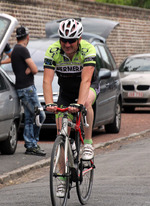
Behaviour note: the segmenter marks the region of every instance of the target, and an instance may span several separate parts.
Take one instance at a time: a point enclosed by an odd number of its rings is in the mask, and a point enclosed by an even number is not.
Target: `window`
[[[104,47],[99,45],[100,46],[98,46],[102,56],[104,63],[104,67],[110,70],[112,69],[112,65],[111,64],[107,53]]]
[[[7,89],[7,88],[6,84],[2,75],[0,73],[0,92]]]
[[[10,20],[3,17],[1,17],[0,20],[0,44],[1,42],[2,41],[7,30],[11,22]]]
[[[114,69],[118,68],[117,67],[114,59],[111,53],[111,51],[107,48],[106,47],[107,51],[106,49],[108,55],[111,62],[111,64],[113,68]]]
[[[96,52],[96,68],[98,72],[100,69],[101,68],[103,68],[103,64],[101,56],[97,46],[95,46]]]
[[[1,55],[5,47],[5,46],[7,43],[15,27],[18,23],[17,19],[12,16],[8,15],[9,14],[0,13],[0,55]]]

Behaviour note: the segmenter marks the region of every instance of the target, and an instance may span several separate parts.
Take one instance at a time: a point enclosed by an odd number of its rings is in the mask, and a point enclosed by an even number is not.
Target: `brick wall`
[[[117,21],[121,24],[115,28],[110,35],[107,41],[107,43],[113,54],[118,65],[119,65],[124,58],[129,55],[132,54],[148,52],[150,51],[150,10],[136,8],[130,7],[119,6],[107,4],[96,3],[92,1],[78,0],[14,0],[0,0],[0,12],[9,14],[17,18],[20,24],[24,25],[28,27],[30,31],[30,38],[34,38],[45,37],[45,23],[51,20],[60,18],[69,17],[82,17],[80,16],[89,17],[94,17],[103,18],[111,20]],[[12,45],[15,41],[15,37],[13,33],[10,42]]]

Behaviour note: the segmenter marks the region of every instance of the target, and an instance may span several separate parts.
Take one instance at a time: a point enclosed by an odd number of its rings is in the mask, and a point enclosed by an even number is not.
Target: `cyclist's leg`
[[[90,88],[88,97],[85,103],[85,106],[87,110],[87,121],[89,125],[88,129],[86,126],[84,129],[85,134],[84,145],[82,157],[83,160],[89,160],[93,158],[94,156],[94,150],[92,144],[93,143],[92,138],[92,129],[94,117],[94,112],[92,106],[93,103],[95,102],[96,96],[95,90],[92,88]]]
[[[63,96],[62,91],[61,89],[60,89],[57,103],[58,107],[62,108],[63,106],[67,107],[69,104]],[[63,113],[60,113],[59,111],[59,113],[55,115],[57,129],[57,133],[59,136],[61,129],[62,125],[62,121]]]
[[[61,89],[60,92],[57,103],[58,107],[68,107],[70,103],[74,102],[73,101],[72,97],[70,100],[68,97]],[[57,130],[57,134],[60,134],[61,129],[62,125],[62,120],[63,114],[59,112],[59,113],[55,115],[56,121]],[[73,119],[73,116],[70,114],[69,113],[68,119],[71,120]],[[70,134],[70,127],[68,133]]]
[[[59,135],[61,130],[62,125],[62,121],[63,113],[59,112],[59,113],[55,115],[57,130],[57,135]],[[72,114],[68,114],[68,120],[71,121],[73,120],[73,115]],[[70,136],[71,129],[72,128],[68,127],[68,133]],[[63,105],[60,106],[63,107]]]
[[[96,97],[96,94],[92,88],[90,88],[88,97],[85,103],[85,106],[87,110],[87,121],[89,125],[89,127],[84,129],[85,131],[85,139],[88,140],[92,138],[92,128],[93,124],[94,114],[92,106],[95,101]]]

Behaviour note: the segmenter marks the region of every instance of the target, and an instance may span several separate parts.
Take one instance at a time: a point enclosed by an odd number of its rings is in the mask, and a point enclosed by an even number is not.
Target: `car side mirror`
[[[111,77],[111,73],[110,70],[103,68],[101,68],[98,74],[98,77],[99,81],[103,79],[109,79]]]

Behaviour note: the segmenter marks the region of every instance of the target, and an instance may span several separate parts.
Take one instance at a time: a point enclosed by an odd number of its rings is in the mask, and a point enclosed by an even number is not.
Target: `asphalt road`
[[[42,149],[43,147],[47,154],[46,157],[33,156],[25,155],[24,141],[20,141],[18,142],[18,146],[15,154],[13,155],[0,155],[0,186],[6,182],[8,182],[15,178],[17,178],[23,174],[27,173],[29,170],[38,168],[49,164],[51,151],[54,139],[55,139],[56,134],[57,133],[50,130],[46,131],[42,131],[40,137],[40,141],[39,143]],[[99,130],[94,130],[93,134],[93,138],[94,146],[97,147],[110,143],[121,138],[135,137],[147,132],[150,131],[150,117],[149,119],[150,112],[150,108],[141,108],[143,109],[138,109],[134,112],[136,113],[130,114],[122,113],[122,123],[120,132],[117,134],[106,134],[104,130],[103,129]]]
[[[95,156],[95,160],[96,168],[95,172],[93,189],[92,194],[87,206],[146,206],[150,205],[149,184],[150,186],[150,149],[149,151],[150,145],[149,136],[145,137],[145,138],[129,144],[124,144],[118,149],[110,150],[106,152],[102,152]],[[49,168],[44,168],[40,170],[39,169],[39,173],[32,173],[26,178],[25,183],[19,183],[19,184],[6,187],[0,189],[0,205],[3,206],[45,206],[51,206],[49,195]],[[80,205],[74,188],[71,193],[71,199],[69,200],[67,205],[75,206]]]

